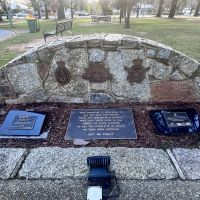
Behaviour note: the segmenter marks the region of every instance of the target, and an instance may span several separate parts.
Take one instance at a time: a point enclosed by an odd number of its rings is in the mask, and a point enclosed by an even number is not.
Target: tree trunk
[[[60,0],[58,9],[57,14],[58,20],[63,19],[65,19],[64,6],[64,1],[62,0]]]
[[[49,16],[48,13],[49,15],[48,11],[48,7],[46,3],[45,6],[45,19],[49,19]]]
[[[161,17],[162,13],[163,6],[164,2],[164,0],[160,0],[158,9],[156,17]]]
[[[140,6],[137,6],[136,13],[136,17],[139,18],[140,10]]]
[[[199,0],[195,11],[194,16],[198,17],[199,16],[200,6],[200,0]]]
[[[122,23],[123,13],[123,9],[121,7],[120,9],[120,25]]]
[[[128,8],[125,18],[125,28],[130,28],[130,18],[131,10],[132,9]]]
[[[177,2],[179,0],[172,0],[172,2],[170,12],[168,17],[170,18],[174,18],[176,10]]]

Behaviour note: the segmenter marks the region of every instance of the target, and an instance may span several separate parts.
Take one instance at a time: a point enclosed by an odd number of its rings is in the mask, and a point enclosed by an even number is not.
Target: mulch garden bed
[[[162,136],[156,135],[152,122],[149,116],[149,110],[161,109],[194,108],[200,113],[200,103],[183,103],[177,102],[175,103],[127,103],[105,104],[76,104],[54,103],[21,104],[19,105],[5,105],[0,107],[0,123],[4,123],[3,122],[8,111],[12,109],[29,110],[27,111],[47,112],[47,117],[43,129],[45,131],[50,129],[50,133],[47,141],[31,140],[31,141],[12,139],[0,139],[0,147],[16,147],[31,148],[45,146],[73,147],[78,147],[72,143],[74,141],[68,141],[64,139],[71,110],[73,109],[102,108],[129,108],[133,109],[133,112],[138,136],[138,140],[91,140],[87,147],[127,147],[131,148],[135,147],[158,148],[164,148],[162,149],[178,147],[190,148],[199,147],[200,141],[200,134],[196,135],[168,136]]]

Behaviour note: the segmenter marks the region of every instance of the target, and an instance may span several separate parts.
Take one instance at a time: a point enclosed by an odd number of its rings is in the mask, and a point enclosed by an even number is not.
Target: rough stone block
[[[151,67],[150,72],[149,70],[149,75],[153,76],[154,78],[158,80],[169,79],[170,76],[173,70],[172,66],[168,66],[161,63],[157,61],[150,59],[148,59],[148,66]]]
[[[19,149],[7,148],[1,148],[0,151],[0,179],[7,179],[15,177],[23,160],[24,160],[24,156],[26,155],[26,151],[25,149],[17,148]]]
[[[189,58],[185,58],[180,64],[180,67],[179,67],[182,72],[184,72],[187,76],[191,77],[193,74],[194,73],[196,72],[200,65],[199,63],[194,60],[193,60]]]
[[[88,156],[101,155],[107,155],[111,156],[111,170],[116,170],[117,177],[121,179],[172,179],[177,177],[177,173],[171,163],[167,153],[162,150],[152,149],[138,149],[116,148],[70,148],[66,149],[54,147],[55,148],[41,148],[33,149],[28,156],[19,173],[19,177],[23,178],[36,179],[53,179],[51,178],[59,179],[63,179],[71,177],[76,178],[85,178],[88,172],[86,161]]]
[[[188,149],[176,148],[178,149],[173,149],[173,153],[183,173],[187,179],[195,180],[199,180],[200,178],[200,150],[198,149]]]
[[[139,49],[140,47],[140,38],[129,36],[124,36],[123,38],[122,36],[121,42],[123,47],[135,49]]]
[[[56,79],[55,72],[58,66],[57,62],[61,60],[60,54],[57,55],[59,56],[55,56],[49,71],[49,74],[45,82],[44,87],[47,92],[51,95],[57,95],[64,96],[81,98],[85,98],[86,95],[87,97],[89,85],[88,81],[83,80],[82,78],[82,74],[83,74],[85,69],[88,67],[87,56],[85,49],[73,49],[66,53],[62,54],[62,61],[65,62],[65,67],[69,70],[71,77],[73,77],[68,84],[62,85],[59,84]]]
[[[16,96],[16,95],[12,88],[8,85],[0,85],[0,97],[3,98],[15,98]]]
[[[9,81],[13,89],[16,93],[17,94],[29,93],[40,88],[41,87],[40,78],[37,71],[37,65],[35,64],[30,64],[26,63],[28,64],[24,64],[11,67],[7,68],[6,70]]]
[[[162,59],[169,60],[169,59],[171,55],[171,49],[163,49],[165,48],[161,49],[158,51],[157,57],[160,59]]]
[[[100,103],[98,104],[105,103],[114,103],[115,101],[112,96],[109,95],[104,93],[91,93],[90,95],[90,99],[89,103],[98,103],[96,104]]]
[[[157,102],[164,102],[171,101],[176,102],[174,101],[188,102],[192,102],[199,101],[199,94],[192,80],[184,80],[182,81],[161,81],[153,83],[151,83],[151,100]]]
[[[88,50],[89,56],[89,61],[92,62],[103,62],[105,58],[105,52],[100,49],[92,48],[94,49],[90,49]]]

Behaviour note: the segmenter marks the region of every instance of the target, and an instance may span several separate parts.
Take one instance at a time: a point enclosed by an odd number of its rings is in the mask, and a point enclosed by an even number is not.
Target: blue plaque
[[[131,109],[73,109],[71,113],[66,134],[66,140],[81,139],[85,140],[98,139],[137,139],[137,135],[132,111]]]
[[[150,115],[154,125],[157,134],[164,135],[174,135],[187,134],[191,134],[200,133],[200,116],[193,107],[188,109],[184,109],[164,110],[154,110],[150,111]]]
[[[6,117],[3,124],[0,128],[0,136],[39,136],[41,132],[42,126],[44,122],[45,118],[45,115],[43,114],[39,114],[39,113],[23,111],[11,110]]]

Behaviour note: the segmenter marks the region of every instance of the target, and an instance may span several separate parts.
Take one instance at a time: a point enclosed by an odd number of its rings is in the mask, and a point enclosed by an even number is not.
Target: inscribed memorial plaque
[[[150,111],[150,115],[154,125],[157,134],[166,135],[176,135],[183,134],[200,133],[200,116],[193,107],[188,109],[184,109],[164,110],[154,110]]]
[[[6,117],[0,129],[0,136],[39,136],[41,132],[42,126],[44,122],[45,116],[44,114],[39,114],[39,113],[23,111],[11,110]]]
[[[132,110],[130,109],[75,109],[71,111],[70,119],[68,126],[66,135],[66,139],[70,140],[77,139],[89,140],[92,139],[136,139],[137,137]]]

